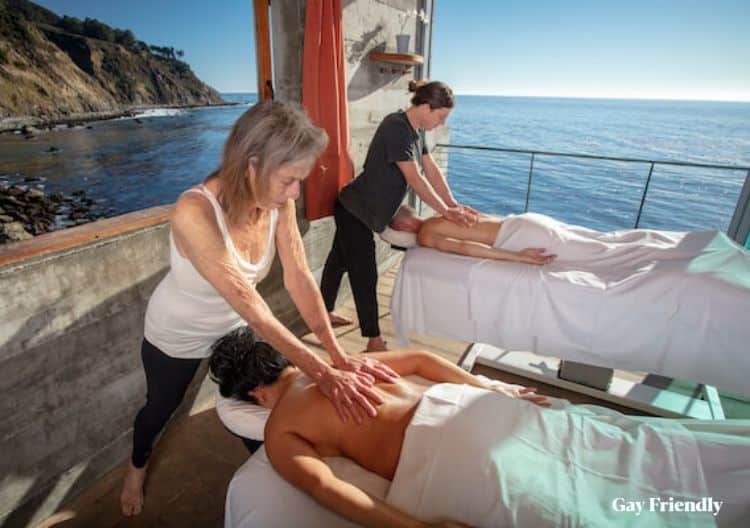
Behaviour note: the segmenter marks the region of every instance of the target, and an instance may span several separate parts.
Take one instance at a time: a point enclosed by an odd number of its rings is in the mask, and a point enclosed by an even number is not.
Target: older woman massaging
[[[147,309],[141,354],[147,382],[147,402],[135,418],[132,457],[122,485],[121,506],[125,516],[141,512],[147,463],[154,440],[180,402],[201,361],[210,354],[211,343],[228,332],[246,324],[315,381],[322,394],[332,402],[340,419],[361,421],[365,413],[374,416],[382,398],[372,388],[375,379],[393,380],[396,372],[373,358],[349,358],[334,336],[321,295],[309,269],[296,219],[294,200],[299,196],[300,186],[327,142],[325,131],[314,126],[302,111],[291,105],[269,101],[255,105],[237,120],[225,145],[221,165],[201,183],[181,194],[170,217],[170,270],[154,291]],[[332,367],[306,347],[277,319],[254,287],[268,274],[277,247],[283,271],[284,285],[309,328],[316,334],[333,361]]]

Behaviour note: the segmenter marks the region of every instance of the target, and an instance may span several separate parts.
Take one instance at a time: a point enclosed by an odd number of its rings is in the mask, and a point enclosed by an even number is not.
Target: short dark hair
[[[222,396],[248,401],[257,404],[257,400],[247,393],[259,386],[269,385],[275,382],[285,368],[293,364],[267,343],[258,339],[249,327],[241,327],[227,334],[215,342],[212,346],[212,352],[209,363],[211,379],[217,383]]]
[[[415,94],[411,100],[411,104],[417,106],[427,103],[431,110],[442,108],[453,108],[455,105],[455,98],[451,89],[447,84],[439,81],[428,82],[424,80],[416,81],[412,80],[409,85],[409,91]]]

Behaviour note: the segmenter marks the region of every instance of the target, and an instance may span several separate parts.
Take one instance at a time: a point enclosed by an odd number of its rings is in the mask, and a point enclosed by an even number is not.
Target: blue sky
[[[458,94],[729,100],[750,101],[750,0],[437,0],[434,25],[432,77],[449,83]],[[42,0],[36,2],[61,15],[96,18],[114,27],[132,29],[138,38],[152,44],[172,46],[185,51],[185,59],[200,78],[223,92],[256,91],[252,9],[250,0],[223,0],[207,11],[206,0],[130,0],[126,2],[82,0]]]

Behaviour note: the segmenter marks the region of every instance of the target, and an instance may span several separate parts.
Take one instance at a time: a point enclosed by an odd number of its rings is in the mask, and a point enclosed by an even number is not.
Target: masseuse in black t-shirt
[[[386,350],[386,346],[380,335],[376,292],[377,272],[373,232],[381,233],[391,220],[405,197],[409,185],[420,198],[445,218],[460,225],[473,225],[478,214],[471,208],[456,202],[441,171],[423,143],[419,130],[431,130],[444,123],[456,103],[451,89],[442,82],[412,82],[409,86],[410,91],[415,93],[407,110],[388,114],[380,124],[369,147],[362,173],[341,190],[334,208],[336,231],[333,244],[324,268],[321,284],[322,295],[333,324],[349,322],[333,312],[338,291],[344,272],[348,272],[353,293],[362,335],[369,338],[366,351]]]

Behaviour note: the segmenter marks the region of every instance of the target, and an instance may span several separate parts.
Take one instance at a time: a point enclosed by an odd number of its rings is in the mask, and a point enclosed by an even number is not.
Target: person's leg
[[[385,350],[385,344],[380,337],[378,306],[376,290],[378,277],[375,253],[375,244],[372,231],[344,208],[337,204],[335,211],[337,226],[337,241],[341,256],[348,272],[353,294],[362,336],[369,338],[367,347],[367,351]]]
[[[335,306],[342,278],[346,270],[338,245],[336,236],[334,233],[334,240],[323,270],[320,287],[322,296],[331,322],[333,326],[351,325],[352,321],[334,312]],[[336,232],[339,230],[337,226]]]
[[[129,466],[126,474],[121,497],[121,506],[124,515],[136,515],[141,511],[143,500],[143,483],[145,479],[146,466],[153,442],[184,397],[185,392],[200,364],[201,359],[179,359],[170,357],[144,339],[142,345],[141,354],[147,382],[147,400],[145,405],[136,416],[133,435],[133,449]]]

